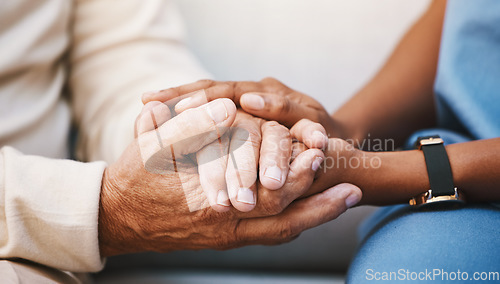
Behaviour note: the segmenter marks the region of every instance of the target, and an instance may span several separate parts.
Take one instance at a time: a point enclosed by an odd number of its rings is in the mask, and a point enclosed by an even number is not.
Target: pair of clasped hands
[[[361,190],[352,184],[334,184],[325,173],[320,171],[325,154],[331,144],[340,143],[338,139],[328,139],[328,135],[336,132],[327,111],[314,99],[290,89],[275,79],[268,78],[258,82],[219,82],[204,80],[178,87],[144,94],[142,98],[144,106],[136,121],[136,138],[118,161],[106,169],[102,185],[99,222],[99,236],[101,255],[105,256],[142,251],[165,252],[190,249],[225,249],[255,244],[277,244],[293,240],[303,231],[334,219],[361,199]],[[336,152],[343,147],[334,147]]]

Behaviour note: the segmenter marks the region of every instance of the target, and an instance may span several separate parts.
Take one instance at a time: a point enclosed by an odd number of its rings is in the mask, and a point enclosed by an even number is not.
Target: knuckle
[[[260,148],[261,138],[262,140],[261,132],[257,129],[253,127],[251,127],[245,130],[248,132],[248,139],[252,144],[256,144],[253,146],[259,146]]]
[[[227,96],[226,97],[232,100],[236,99],[235,98],[235,93],[236,93],[235,89],[234,84],[226,83],[222,83],[220,89],[221,87],[221,92],[227,94]]]
[[[268,147],[272,147],[274,153],[276,154],[280,153],[291,151],[292,137],[289,129],[285,127],[274,121],[270,121],[266,123],[263,133],[263,141]],[[277,150],[278,152],[274,152]]]
[[[295,234],[297,235],[294,235],[290,237],[285,239],[277,240],[274,241],[274,245],[276,245],[285,244],[290,242],[296,239],[301,235],[299,234]]]
[[[265,214],[272,216],[280,214],[283,210],[282,206],[281,206],[280,202],[274,201],[267,201],[269,202],[264,202],[263,207]]]
[[[234,224],[227,231],[229,236],[228,239],[228,247],[235,247],[240,245],[241,244],[247,243],[251,240],[251,236],[249,236],[248,232],[245,228],[241,219],[237,219]]]
[[[233,91],[233,86],[231,84],[227,83],[221,83],[220,86],[221,89],[225,91]]]
[[[209,87],[210,87],[216,84],[217,83],[213,80],[209,79],[202,79],[198,81],[198,82],[203,84]]]
[[[290,130],[276,121],[265,121],[263,125],[265,129],[270,129],[273,133],[277,133],[281,135],[286,137],[290,135],[289,131]]]
[[[162,93],[167,94],[169,97],[174,98],[179,96],[183,93],[181,91],[181,87],[172,87],[159,91]]]
[[[257,153],[254,151],[259,151],[261,144],[261,135],[258,131],[250,129],[238,129],[238,131],[234,132],[231,138],[231,151],[235,151],[238,150],[238,153],[244,153],[246,150],[247,156],[249,152],[250,153]]]
[[[279,229],[278,234],[278,239],[283,240],[288,240],[294,237],[294,231],[292,223],[288,220],[284,221],[283,221]]]
[[[178,95],[180,93],[179,90],[181,88],[177,87],[172,87],[165,89],[161,92],[166,92],[166,93]]]
[[[264,78],[259,82],[264,83],[279,83],[279,81],[273,77],[272,77],[269,76]]]
[[[313,130],[324,130],[324,127],[319,123],[307,118],[304,118],[300,120],[296,125],[300,127],[300,131]]]
[[[229,82],[230,85],[233,90],[235,96],[239,97],[238,98],[243,94],[249,91],[254,91],[253,89],[246,85],[245,84],[244,82]]]
[[[276,128],[280,126],[280,124],[276,121],[267,121],[263,124],[267,129],[267,127],[272,128]]]
[[[276,196],[272,196],[268,190],[260,190],[259,193],[259,202],[262,210],[264,214],[268,216],[272,216],[280,214],[284,209],[282,202],[281,203],[282,198],[277,198]]]
[[[241,185],[245,187],[251,187],[256,183],[258,174],[256,170],[252,169],[253,163],[243,162],[242,163],[240,158],[238,164],[239,168],[234,171],[241,177],[238,181],[233,181],[233,183],[235,183],[241,181]]]
[[[291,104],[289,100],[285,97],[283,96],[279,96],[274,106],[276,112],[282,115],[286,115],[290,112],[291,108]]]
[[[281,96],[285,96],[292,91],[292,90],[280,81],[272,77],[267,77],[263,79],[262,79],[260,83],[264,85],[264,89],[268,92],[276,94]]]
[[[225,83],[219,83],[206,89],[206,94],[210,99],[208,100],[212,100],[220,98],[228,98],[232,100],[234,99],[233,87],[229,84]]]
[[[263,133],[266,134],[271,134],[274,136],[278,136],[283,139],[291,139],[291,137],[290,130],[286,127],[275,121],[266,121],[263,125]]]

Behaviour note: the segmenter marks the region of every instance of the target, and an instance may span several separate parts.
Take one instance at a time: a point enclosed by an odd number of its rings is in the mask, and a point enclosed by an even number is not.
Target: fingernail
[[[360,200],[360,195],[353,193],[352,193],[346,198],[345,203],[348,209],[349,208],[350,208],[357,204]]]
[[[355,186],[351,184],[346,183],[342,183],[335,186],[335,194],[338,196],[346,196],[345,199],[345,204],[347,208],[351,208],[359,202],[361,198],[361,194],[354,191],[357,191],[353,189]]]
[[[281,170],[280,168],[276,166],[274,166],[266,168],[264,172],[264,176],[265,176],[272,179],[277,181],[281,181]]]
[[[192,99],[192,97],[188,97],[186,98],[185,98],[180,101],[175,105],[175,109],[178,110],[178,109],[182,109],[186,108],[189,104],[189,103]]]
[[[316,157],[313,162],[312,165],[312,169],[313,171],[317,171],[318,170],[320,166],[323,161],[323,158],[321,157]]]
[[[312,135],[315,140],[322,141],[324,148],[327,145],[328,141],[328,137],[323,133],[317,130],[315,131],[314,131]]]
[[[260,96],[255,94],[249,93],[247,93],[242,96],[242,104],[246,105],[244,106],[246,107],[253,110],[260,110],[264,109],[265,103],[264,99]]]
[[[252,205],[256,204],[253,191],[247,188],[240,188],[238,192],[237,199],[235,199],[239,202],[240,202]]]
[[[224,121],[228,118],[228,115],[227,110],[223,101],[215,101],[208,104],[206,109],[208,114],[216,124],[220,123]]]
[[[224,191],[220,190],[218,193],[217,200],[217,204],[222,206],[226,206],[226,207],[230,206],[230,203],[228,197]]]

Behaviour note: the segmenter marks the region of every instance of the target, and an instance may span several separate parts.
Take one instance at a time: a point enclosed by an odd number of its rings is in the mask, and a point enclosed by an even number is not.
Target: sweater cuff
[[[98,224],[100,189],[104,170],[106,166],[105,162],[84,163],[68,160],[57,160],[34,156],[23,155],[12,148],[6,147],[0,151],[0,162],[3,168],[3,183],[0,177],[0,193],[4,193],[0,200],[0,217],[0,257],[5,258],[23,258],[52,267],[63,270],[75,272],[93,272],[101,270],[104,265],[104,259],[100,258],[98,239]]]

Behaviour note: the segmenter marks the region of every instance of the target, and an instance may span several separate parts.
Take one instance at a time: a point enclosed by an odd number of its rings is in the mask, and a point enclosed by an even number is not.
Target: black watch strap
[[[434,136],[418,137],[417,144],[424,154],[432,195],[435,197],[446,195],[455,195],[455,190],[450,162],[442,139],[437,135]]]

